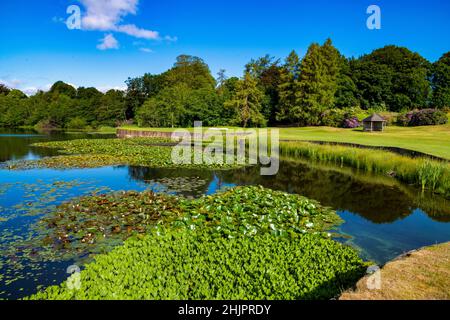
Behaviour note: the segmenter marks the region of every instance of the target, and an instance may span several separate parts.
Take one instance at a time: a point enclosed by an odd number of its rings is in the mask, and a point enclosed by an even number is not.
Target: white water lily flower
[[[312,223],[307,223],[306,226],[307,228],[311,228],[315,225]]]

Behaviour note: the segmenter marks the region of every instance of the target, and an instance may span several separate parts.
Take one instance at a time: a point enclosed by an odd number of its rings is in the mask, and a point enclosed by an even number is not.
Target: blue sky
[[[315,0],[311,1],[291,0],[268,1],[264,0],[220,0],[200,1],[154,0],[44,0],[36,1],[14,0],[2,0],[0,6],[0,81],[31,93],[37,89],[45,89],[58,79],[79,86],[94,86],[103,90],[114,87],[121,88],[127,78],[141,75],[146,72],[159,73],[169,68],[179,54],[197,55],[206,61],[215,75],[220,68],[226,69],[229,76],[240,76],[244,65],[251,59],[268,54],[283,58],[293,49],[303,55],[311,42],[322,42],[329,36],[345,56],[358,56],[388,44],[404,46],[420,53],[433,62],[450,49],[450,1],[444,0],[327,0]],[[366,27],[367,7],[374,4],[381,8],[382,20],[382,30],[370,30]],[[77,5],[81,8],[82,19],[81,30],[69,30],[64,22],[69,16],[65,11],[69,5]]]

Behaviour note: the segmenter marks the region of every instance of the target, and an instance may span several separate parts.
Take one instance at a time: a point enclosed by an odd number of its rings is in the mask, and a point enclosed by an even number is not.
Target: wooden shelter
[[[387,121],[379,115],[377,114],[373,114],[373,115],[363,120],[363,123],[364,131],[368,132],[379,131],[384,131]]]

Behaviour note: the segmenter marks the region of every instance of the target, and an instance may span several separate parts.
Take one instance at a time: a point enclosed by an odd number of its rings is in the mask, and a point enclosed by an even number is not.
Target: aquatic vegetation
[[[185,300],[192,299],[271,299],[329,299],[338,295],[342,290],[352,285],[365,273],[366,265],[351,248],[317,235],[305,235],[300,238],[288,238],[278,237],[268,234],[246,237],[241,236],[229,239],[212,236],[207,230],[192,232],[186,229],[177,231],[161,228],[148,235],[127,240],[123,246],[118,247],[108,254],[97,256],[95,262],[88,264],[81,274],[81,288],[77,290],[69,287],[67,282],[51,287],[29,298],[35,300],[57,300],[140,299],[162,300],[169,299]]]
[[[127,192],[105,194],[82,197],[61,205],[53,212],[42,218],[35,226],[34,231],[39,234],[39,238],[30,239],[34,243],[39,243],[34,249],[35,254],[43,258],[58,254],[63,255],[65,259],[74,259],[92,254],[106,252],[134,234],[143,234],[149,232],[150,228],[163,219],[167,222],[182,214],[178,198],[166,195],[158,194],[148,191],[140,193],[131,191]]]
[[[422,190],[425,190],[428,185],[431,190],[435,191],[441,177],[444,171],[443,166],[436,162],[426,161],[419,166],[418,170],[420,185],[421,183]]]
[[[45,167],[46,168],[87,168],[116,165],[131,165],[164,168],[191,167],[222,169],[228,169],[243,166],[235,164],[214,164],[206,164],[208,163],[182,165],[173,163],[172,158],[172,150],[173,142],[167,139],[155,138],[137,138],[133,139],[86,139],[63,141],[56,141],[32,144],[33,147],[57,149],[63,155],[35,160],[6,162],[3,166],[9,169],[24,169]]]
[[[5,207],[0,207],[0,263],[0,288],[6,291],[0,290],[0,299],[11,297],[12,289],[18,293],[17,283],[27,283],[27,292],[31,295],[32,283],[38,285],[42,279],[48,278],[43,270],[49,271],[55,269],[47,262],[54,261],[56,257],[61,256],[58,252],[54,253],[48,250],[49,255],[44,258],[38,252],[42,244],[39,240],[39,235],[30,226],[42,217],[55,211],[57,204],[80,193],[106,192],[106,189],[93,186],[93,182],[76,180],[64,181],[56,180],[44,181],[38,179],[33,183],[16,182],[0,184],[0,188],[4,191],[0,196],[0,204],[7,203]],[[56,271],[60,270],[58,265]]]
[[[148,180],[144,180],[150,187],[152,191],[161,193],[172,194],[176,194],[186,192],[191,192],[196,190],[195,196],[201,197],[203,193],[202,190],[197,190],[199,188],[205,186],[207,181],[198,177],[173,177],[171,178],[164,178]]]
[[[169,225],[175,228],[193,230],[208,227],[215,236],[233,238],[241,235],[252,236],[264,233],[285,237],[297,237],[306,233],[326,233],[326,238],[331,228],[343,222],[333,210],[323,207],[316,202],[300,196],[258,187],[235,187],[213,196],[207,196],[194,200],[146,191],[142,192],[126,192],[95,195],[78,198],[57,207],[53,212],[46,215],[36,223],[32,229],[35,236],[9,245],[9,251],[26,249],[33,252],[34,260],[86,260],[94,254],[107,252],[133,235],[149,233],[156,225]]]
[[[14,183],[0,184],[0,189],[3,189],[0,193],[0,200],[3,198],[8,198],[8,193],[13,191],[16,195],[21,194],[21,201],[5,208],[0,207],[1,211],[0,222],[5,222],[18,217],[35,216],[43,215],[52,211],[56,208],[55,204],[56,200],[60,200],[66,198],[74,188],[78,188],[88,183],[76,180],[68,181],[55,181],[48,183],[39,180],[34,183]]]
[[[193,200],[150,192],[125,192],[83,197],[62,205],[52,214],[45,217],[39,222],[40,240],[36,242],[35,254],[39,255],[38,248],[47,248],[54,254],[59,251],[67,259],[106,251],[116,246],[110,253],[95,255],[95,261],[86,265],[86,269],[82,273],[82,290],[70,291],[65,283],[58,287],[51,287],[31,298],[36,299],[229,299],[247,298],[260,299],[298,299],[331,298],[356,281],[364,273],[365,265],[354,250],[330,239],[329,229],[342,222],[335,212],[303,197],[253,186],[232,188],[216,195]]]
[[[420,186],[424,189],[428,189],[434,192],[450,197],[450,190],[448,181],[450,174],[450,164],[446,162],[419,158],[415,159],[405,156],[398,155],[387,151],[364,149],[333,145],[319,145],[303,142],[284,142],[280,144],[280,151],[281,155],[292,157],[303,157],[313,161],[331,163],[342,166],[349,166],[361,170],[373,173],[388,175],[395,178],[404,183]]]
[[[127,159],[124,157],[113,156],[107,155],[88,154],[84,155],[71,155],[47,157],[37,160],[26,160],[12,161],[2,164],[2,167],[11,170],[24,170],[40,168],[66,169],[73,168],[91,168],[120,165],[126,163]]]
[[[213,233],[231,238],[241,234],[249,236],[267,232],[277,236],[294,237],[302,234],[328,231],[333,227],[343,222],[334,211],[321,205],[315,201],[293,194],[267,189],[260,186],[246,186],[233,188],[212,196],[206,196],[190,202],[185,201],[180,204],[186,213],[172,224],[177,227],[184,227],[191,229],[207,226],[212,228]]]

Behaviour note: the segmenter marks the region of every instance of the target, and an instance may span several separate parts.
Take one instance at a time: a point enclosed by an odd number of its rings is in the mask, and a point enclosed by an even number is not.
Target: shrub
[[[50,130],[58,128],[58,125],[54,122],[48,119],[46,119],[38,122],[34,127],[38,130]]]
[[[343,127],[346,128],[357,128],[361,125],[357,117],[351,117],[353,118],[346,119],[344,120]]]
[[[397,121],[399,125],[406,126],[419,126],[436,125],[440,125],[448,123],[448,118],[446,113],[442,111],[435,109],[424,109],[422,110],[411,111],[407,113],[400,116]]]
[[[67,128],[72,129],[83,129],[87,127],[87,124],[86,120],[78,117],[77,117],[70,119],[70,120],[67,124]]]
[[[322,119],[322,122],[321,120],[322,125],[332,127],[340,127],[342,124],[345,118],[345,111],[342,109],[329,109],[331,110],[327,110],[321,115]]]
[[[397,122],[398,114],[399,113],[393,112],[383,112],[379,113],[386,122],[387,125],[392,125],[396,123]]]
[[[333,127],[354,128],[359,127],[360,124],[358,118],[362,114],[362,110],[359,108],[346,108],[344,109],[333,109],[327,110],[321,115],[322,117],[321,124],[327,126]]]
[[[404,114],[399,115],[397,119],[397,124],[404,127],[408,126],[411,121],[412,117],[414,113],[414,111],[411,111]]]
[[[231,239],[213,237],[204,229],[200,232],[192,232],[188,230],[178,231],[157,228],[149,235],[127,240],[124,246],[118,247],[108,254],[99,256],[81,272],[81,286],[79,290],[69,288],[67,283],[74,283],[72,278],[59,286],[53,286],[31,297],[32,300],[72,299],[81,300],[115,299],[156,300],[191,300],[214,299],[236,300],[240,299],[261,300],[328,299],[333,298],[352,285],[363,275],[367,266],[358,256],[356,251],[335,241],[309,234],[298,238],[281,238],[269,234],[259,235],[252,238],[239,236]]]

